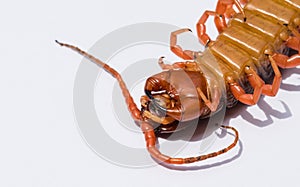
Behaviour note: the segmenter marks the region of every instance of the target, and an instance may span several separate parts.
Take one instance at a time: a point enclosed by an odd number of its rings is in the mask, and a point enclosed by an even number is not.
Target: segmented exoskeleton
[[[224,149],[210,154],[186,158],[172,158],[161,153],[156,146],[157,133],[172,132],[177,130],[176,121],[184,122],[199,118],[209,117],[213,112],[217,112],[222,106],[221,98],[227,98],[226,106],[231,109],[238,101],[248,105],[253,105],[257,103],[261,95],[275,96],[278,91],[282,79],[279,68],[292,68],[300,64],[299,52],[300,44],[299,28],[300,24],[300,0],[223,0],[219,0],[215,11],[206,11],[197,23],[197,32],[200,42],[206,46],[205,51],[201,52],[186,50],[177,45],[177,35],[192,30],[188,29],[182,29],[171,33],[171,50],[178,56],[187,61],[175,63],[171,65],[164,64],[162,57],[158,61],[164,71],[147,79],[145,86],[145,96],[141,97],[142,110],[138,109],[131,96],[120,74],[108,65],[74,46],[58,42],[62,46],[73,49],[100,66],[117,79],[122,90],[126,102],[134,120],[141,128],[145,136],[148,151],[156,160],[172,164],[182,164],[195,162],[220,155],[233,148],[238,143],[238,131],[232,127],[226,126],[220,127],[233,130],[236,136],[234,142]],[[206,32],[205,23],[209,16],[214,16],[217,28],[220,34],[213,42]],[[239,12],[235,12],[232,6],[236,6]]]

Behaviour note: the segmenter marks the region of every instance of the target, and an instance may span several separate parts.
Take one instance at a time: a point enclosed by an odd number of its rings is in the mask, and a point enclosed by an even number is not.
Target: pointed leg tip
[[[164,55],[163,57],[162,55],[159,59],[159,61],[161,61],[165,59]]]
[[[63,46],[63,44],[57,40],[54,41],[61,46]]]
[[[164,62],[162,61],[166,58],[163,56],[161,57],[160,57],[158,62],[159,64],[163,64]]]

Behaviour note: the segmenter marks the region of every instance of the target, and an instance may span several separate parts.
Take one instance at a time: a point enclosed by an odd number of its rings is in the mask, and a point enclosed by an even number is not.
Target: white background
[[[300,166],[298,145],[300,128],[299,123],[300,118],[298,114],[299,108],[299,70],[286,70],[284,74],[284,85],[275,98],[263,98],[259,105],[251,107],[239,106],[234,110],[230,111],[226,117],[226,122],[239,130],[242,147],[237,146],[232,152],[214,159],[197,164],[200,169],[188,170],[188,168],[170,169],[159,165],[154,167],[138,169],[117,166],[105,161],[97,156],[84,142],[76,126],[76,122],[73,111],[73,86],[77,69],[82,58],[77,55],[59,47],[54,43],[55,39],[70,42],[79,46],[84,49],[88,49],[100,38],[112,31],[126,25],[149,21],[174,24],[180,27],[191,27],[195,32],[195,23],[205,9],[214,9],[215,1],[206,0],[168,1],[143,1],[131,0],[123,1],[109,0],[87,1],[80,3],[73,1],[51,1],[45,2],[29,0],[27,1],[8,1],[2,4],[0,10],[1,27],[0,44],[1,63],[0,74],[1,81],[0,156],[0,186],[125,186],[231,186],[295,186],[298,182]],[[231,162],[213,165],[236,156],[240,149],[241,153]],[[285,114],[279,114],[285,112],[282,102],[287,106],[289,111]],[[252,119],[251,114],[257,119]],[[225,146],[220,142],[220,147]]]

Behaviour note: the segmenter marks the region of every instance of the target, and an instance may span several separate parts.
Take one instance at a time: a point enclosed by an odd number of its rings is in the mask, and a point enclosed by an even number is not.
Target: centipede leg
[[[205,25],[207,21],[210,16],[213,16],[214,18],[215,25],[219,33],[223,32],[223,31],[227,26],[225,17],[231,17],[236,13],[233,8],[234,4],[236,6],[239,11],[243,14],[244,18],[245,22],[246,21],[246,17],[243,9],[241,3],[237,0],[227,1],[229,0],[219,0],[216,7],[216,11],[205,11],[198,21],[196,26],[197,30],[197,34],[200,42],[204,45],[207,46],[211,41],[211,39],[206,32],[206,27]],[[249,1],[247,0],[242,0],[242,4],[244,4]]]
[[[226,12],[224,14],[226,18],[232,18],[236,13],[236,12],[233,7],[233,5],[229,5],[227,8]]]
[[[262,93],[262,89],[264,84],[264,82],[251,67],[246,67],[245,70],[245,72],[250,83],[254,90],[253,94],[247,94],[243,88],[236,82],[231,78],[233,77],[228,77],[226,78],[228,83],[229,83],[229,87],[232,93],[236,99],[245,104],[250,105],[255,105],[258,101]]]
[[[274,72],[274,77],[273,81],[271,85],[269,84],[264,84],[263,87],[262,94],[270,96],[275,96],[277,94],[281,84],[282,78],[282,76],[277,64],[273,58],[271,57],[273,56],[269,56],[269,58],[272,68]]]
[[[282,54],[276,53],[273,54],[272,57],[276,62],[278,66],[285,69],[286,68],[293,68],[299,65],[300,65],[300,38],[291,36],[287,39],[286,43],[287,47],[289,47],[293,49],[298,51],[298,54],[297,54],[290,56],[291,57]]]
[[[192,32],[191,30],[186,28],[187,29],[182,29],[172,32],[170,38],[170,45],[171,51],[179,57],[185,60],[190,60],[194,59],[194,52],[189,50],[183,50],[177,43],[177,36],[182,33],[187,32]]]
[[[290,57],[289,57],[285,55],[278,54],[278,55],[272,57],[276,60],[276,61],[279,67],[286,69],[289,68],[293,68],[300,65],[300,55],[298,54],[294,55]]]
[[[243,5],[245,5],[248,1],[249,0],[244,1],[246,0],[242,1],[242,0],[237,1],[239,0],[234,0],[234,2],[230,2],[228,6],[227,4],[226,10],[224,14],[226,18],[231,18],[237,13],[234,9],[233,6],[235,5],[239,11],[243,14],[243,15],[245,19],[245,14],[243,9],[242,6]]]
[[[205,105],[209,108],[211,112],[215,112],[217,109],[220,102],[220,100],[218,99],[213,99],[213,101],[209,100],[208,99],[200,88],[197,88],[198,94],[199,94],[201,99],[204,101]],[[216,91],[217,95],[212,96],[215,98],[220,98],[220,93],[219,95]]]
[[[128,108],[132,116],[135,121],[139,121],[142,120],[141,113],[139,109],[137,107],[126,86],[126,85],[121,76],[118,72],[105,63],[91,55],[75,46],[59,42],[60,41],[55,41],[61,46],[66,47],[73,50],[101,67],[115,78],[118,82],[121,89],[126,102]]]
[[[158,61],[159,66],[164,70],[167,70],[174,69],[173,65],[167,64],[165,64],[163,60],[165,57],[160,57]]]
[[[286,46],[295,50],[299,51],[300,49],[300,39],[299,37],[295,37],[291,36],[286,40]]]
[[[216,12],[212,11],[205,11],[203,15],[201,17],[197,23],[196,27],[197,29],[197,33],[199,40],[203,45],[207,46],[211,41],[211,39],[206,32],[206,28],[205,24],[210,16],[218,17],[222,17],[221,18],[219,22],[216,26],[218,30],[222,30],[221,28],[227,27],[226,26],[226,24],[225,17],[223,17],[217,14]]]
[[[165,64],[164,61],[164,57],[161,57],[158,61],[158,63],[163,70],[178,69],[178,68],[187,70],[192,71],[200,70],[197,68],[199,68],[196,62],[192,61],[181,62],[177,62],[170,65],[171,64]]]

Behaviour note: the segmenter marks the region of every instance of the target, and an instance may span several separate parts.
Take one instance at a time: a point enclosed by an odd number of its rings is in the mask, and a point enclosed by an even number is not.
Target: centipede
[[[188,28],[180,29],[171,33],[170,40],[170,50],[182,60],[169,65],[164,62],[164,57],[159,58],[158,63],[162,71],[150,77],[146,81],[144,88],[145,95],[141,96],[140,103],[140,109],[134,101],[120,73],[104,62],[75,46],[57,41],[59,45],[73,50],[98,65],[115,78],[120,87],[129,111],[134,121],[140,128],[144,135],[147,149],[154,160],[172,165],[193,163],[215,157],[228,152],[236,146],[239,140],[239,133],[235,128],[227,125],[219,125],[218,128],[232,131],[235,137],[232,143],[218,151],[197,156],[182,158],[176,158],[163,154],[158,147],[158,136],[163,133],[172,133],[178,130],[178,122],[186,122],[196,119],[203,119],[208,118],[219,111],[221,107],[232,108],[239,103],[247,105],[256,105],[262,95],[274,97],[277,93],[282,81],[282,69],[294,68],[300,64],[300,0],[219,0],[214,11],[206,10],[196,24],[197,35],[200,43],[205,46],[205,50],[201,51],[184,50],[178,43],[177,39],[180,34],[193,31]],[[211,16],[219,33],[214,40],[210,37],[206,30],[207,21]],[[226,98],[224,103],[221,98]]]

